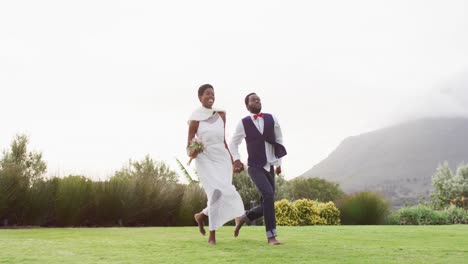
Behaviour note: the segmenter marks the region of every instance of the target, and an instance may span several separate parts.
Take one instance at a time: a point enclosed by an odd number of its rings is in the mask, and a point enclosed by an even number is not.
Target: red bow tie
[[[259,118],[259,117],[262,118],[264,117],[264,114],[262,113],[258,113],[260,114],[256,114],[253,116],[255,120]]]

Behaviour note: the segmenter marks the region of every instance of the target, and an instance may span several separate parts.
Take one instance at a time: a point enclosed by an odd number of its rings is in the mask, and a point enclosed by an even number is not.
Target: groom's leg
[[[274,173],[272,177],[271,172],[266,171],[262,168],[249,167],[248,172],[261,194],[262,196],[262,203],[261,208],[263,209],[263,213],[267,235],[268,239],[269,238],[277,236],[276,229],[276,222],[274,206],[274,195],[275,191],[274,184]],[[254,208],[256,211],[252,210],[252,216],[258,215],[258,209]],[[250,220],[255,220],[249,217],[250,210],[247,216]]]
[[[263,217],[263,198],[261,195],[260,200],[260,204],[246,212],[245,217],[243,217],[243,220],[248,222],[253,221],[262,217]]]

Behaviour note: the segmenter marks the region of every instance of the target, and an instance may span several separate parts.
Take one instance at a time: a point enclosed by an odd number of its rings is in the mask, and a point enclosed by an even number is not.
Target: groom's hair
[[[209,88],[213,89],[214,90],[213,86],[209,84],[204,84],[200,86],[198,90],[198,96],[202,96],[205,90]]]
[[[248,94],[245,98],[245,105],[247,106],[249,102],[249,97],[252,95],[256,95],[256,93],[252,93]]]

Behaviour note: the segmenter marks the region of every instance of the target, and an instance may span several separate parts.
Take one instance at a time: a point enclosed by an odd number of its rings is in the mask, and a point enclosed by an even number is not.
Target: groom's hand
[[[276,170],[275,171],[277,175],[280,175],[282,171],[281,168],[281,166],[276,167]]]
[[[244,168],[244,166],[240,160],[235,160],[233,164],[233,169],[235,173],[237,173],[241,172]]]

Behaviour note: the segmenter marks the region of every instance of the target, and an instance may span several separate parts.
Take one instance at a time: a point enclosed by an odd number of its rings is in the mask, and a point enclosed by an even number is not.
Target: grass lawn
[[[111,228],[74,228],[0,229],[0,263],[176,263],[426,263],[468,263],[468,225],[452,225],[448,226],[321,226],[299,227],[278,227],[279,239],[287,244],[280,246],[267,246],[263,227],[244,226],[238,239],[232,236],[233,227],[226,226],[217,231],[217,246],[207,245],[207,238],[200,235],[196,227]]]

